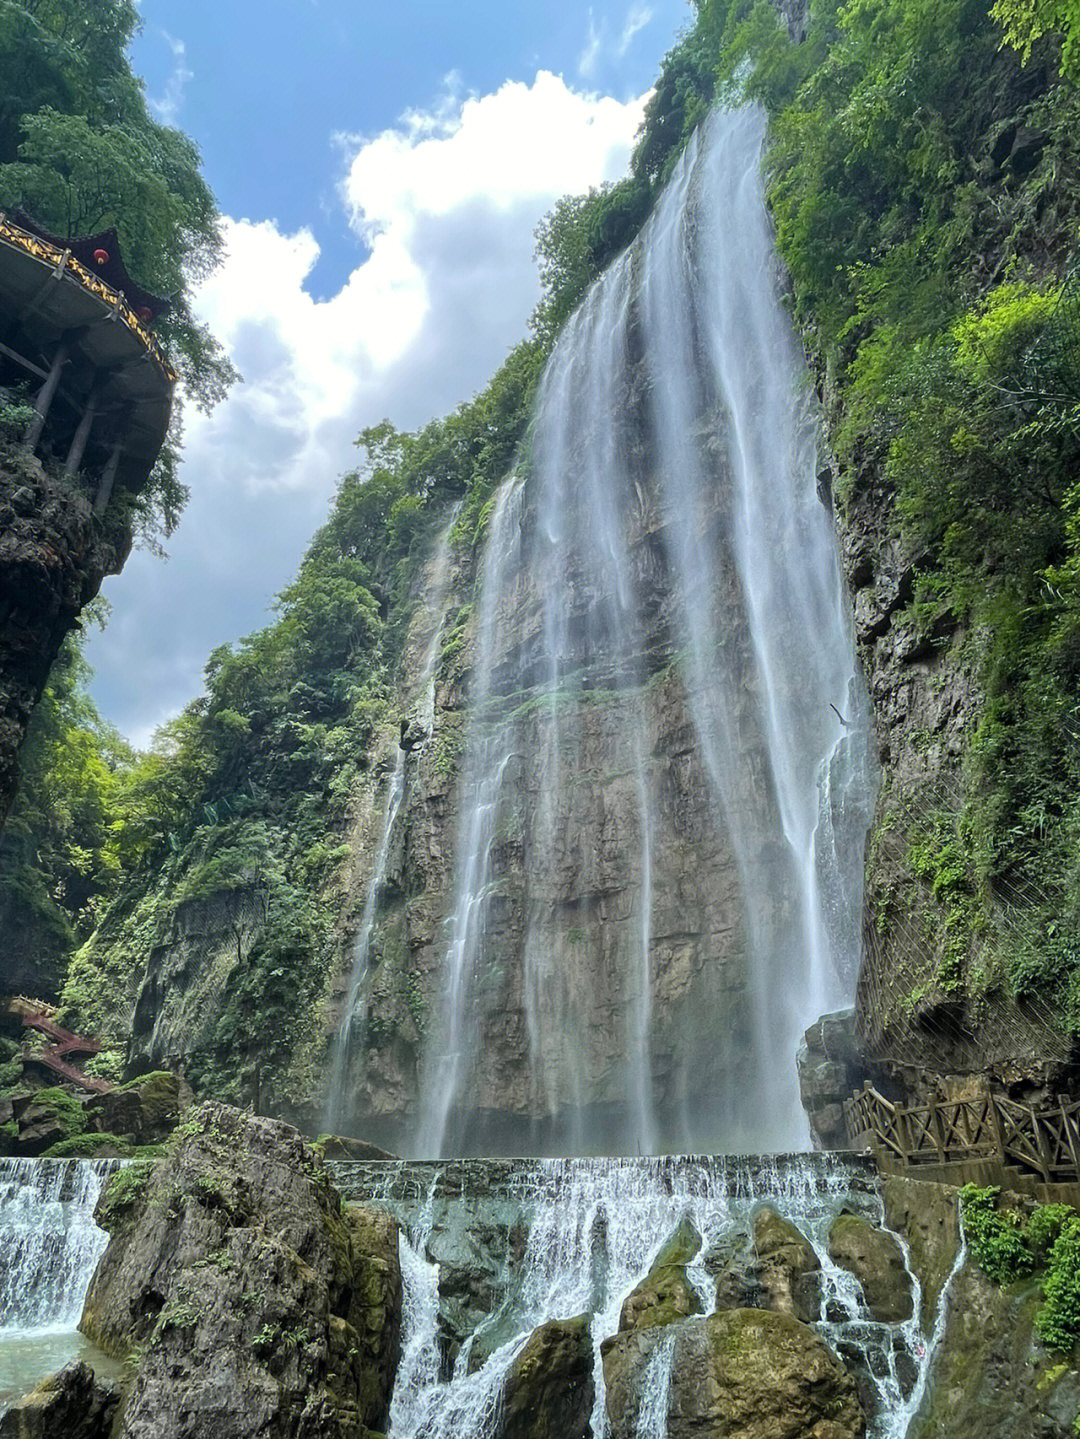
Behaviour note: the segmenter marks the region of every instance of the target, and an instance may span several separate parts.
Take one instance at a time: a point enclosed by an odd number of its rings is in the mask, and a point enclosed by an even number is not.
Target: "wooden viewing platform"
[[[1069,1188],[1080,1194],[1080,1103],[1059,1095],[1057,1104],[1036,1108],[995,1094],[955,1101],[929,1101],[924,1105],[904,1106],[893,1104],[868,1083],[843,1104],[848,1141],[856,1148],[871,1147],[884,1170],[902,1171],[935,1179],[1000,1183],[1005,1187],[1036,1192]],[[940,1173],[948,1168],[964,1169],[966,1173]],[[1041,1197],[1066,1197],[1075,1203],[1075,1196],[1045,1194]]]
[[[0,384],[30,379],[38,386],[25,444],[34,451],[45,436],[70,480],[82,471],[95,475],[95,512],[103,513],[115,488],[137,492],[149,476],[168,430],[176,375],[150,325],[170,306],[134,284],[119,257],[115,231],[67,241],[47,233],[24,216],[0,214]]]

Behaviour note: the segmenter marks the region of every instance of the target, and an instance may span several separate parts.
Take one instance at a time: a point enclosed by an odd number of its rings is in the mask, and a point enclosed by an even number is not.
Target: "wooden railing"
[[[1060,1097],[1057,1105],[1037,1109],[996,1095],[957,1101],[931,1101],[923,1105],[903,1107],[890,1103],[868,1083],[843,1105],[848,1138],[854,1144],[871,1144],[887,1160],[906,1168],[984,1159],[1013,1166],[1044,1184],[1080,1183],[1080,1102]]]

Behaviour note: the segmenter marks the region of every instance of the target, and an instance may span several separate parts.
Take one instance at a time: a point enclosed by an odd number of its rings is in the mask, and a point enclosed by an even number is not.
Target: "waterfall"
[[[94,1223],[94,1211],[101,1189],[116,1166],[115,1160],[0,1159],[0,1416],[10,1402],[73,1358],[86,1357],[105,1374],[114,1367],[77,1332],[87,1288],[109,1236]]]
[[[353,948],[353,959],[342,1021],[335,1041],[330,1083],[327,1121],[330,1132],[337,1132],[348,1119],[350,1108],[346,1079],[354,1032],[361,1042],[367,1025],[370,974],[369,953],[378,899],[385,880],[391,837],[404,790],[405,752],[398,746],[395,751],[395,764],[390,776],[382,819],[379,843],[367,890],[360,925]]]
[[[374,863],[369,880],[360,924],[353,947],[352,962],[342,1021],[335,1040],[326,1111],[327,1127],[335,1133],[348,1127],[353,1108],[347,1084],[348,1068],[355,1036],[362,1042],[368,1019],[370,974],[370,950],[378,903],[385,883],[392,836],[404,794],[406,774],[406,750],[399,745],[389,780]],[[425,737],[430,739],[435,723],[435,678],[446,618],[451,533],[462,504],[456,502],[437,540],[426,584],[427,609],[434,622],[424,647],[416,688],[415,711]]]
[[[875,1400],[867,1439],[902,1439],[923,1387],[936,1342],[925,1343],[920,1329],[918,1281],[911,1275],[915,1318],[903,1323],[880,1323],[866,1311],[854,1278],[834,1265],[828,1254],[829,1226],[842,1209],[884,1224],[875,1171],[862,1157],[794,1155],[746,1158],[571,1159],[332,1165],[336,1184],[346,1194],[352,1187],[393,1211],[403,1228],[400,1245],[405,1293],[401,1363],[392,1402],[388,1439],[490,1439],[497,1431],[502,1393],[509,1370],[536,1325],[588,1313],[596,1395],[590,1428],[596,1439],[608,1434],[601,1346],[617,1331],[624,1300],[648,1272],[660,1248],[683,1219],[689,1219],[702,1237],[702,1248],[687,1272],[708,1315],[715,1307],[716,1277],[736,1233],[750,1234],[755,1210],[767,1201],[806,1235],[822,1264],[821,1317],[814,1327],[858,1369]],[[524,1251],[504,1268],[494,1307],[463,1343],[451,1367],[439,1363],[441,1271],[431,1252],[474,1257],[485,1244],[497,1252],[513,1235]],[[637,1439],[661,1439],[665,1433],[673,1368],[678,1362],[679,1323],[675,1323],[643,1365],[637,1393]],[[447,1293],[460,1293],[465,1276],[458,1272],[446,1285]]]
[[[863,855],[875,787],[868,718],[831,515],[818,493],[817,418],[801,353],[781,303],[760,175],[765,115],[749,108],[714,114],[692,140],[639,239],[590,289],[560,338],[543,377],[524,471],[502,486],[490,517],[481,574],[452,904],[445,955],[422,1074],[416,1153],[535,1152],[568,1153],[799,1147],[807,1142],[793,1062],[801,1031],[820,1014],[850,1001],[858,962]]]
[[[98,1260],[109,1236],[94,1223],[94,1210],[103,1184],[116,1165],[114,1160],[0,1159],[0,1337],[42,1330],[73,1330],[79,1322],[86,1291]]]
[[[426,608],[434,621],[423,655],[417,687],[416,711],[424,734],[430,738],[435,724],[436,702],[436,675],[447,618],[447,601],[451,548],[451,535],[463,503],[457,500],[452,507],[449,518],[439,536],[435,549],[425,590]]]
[[[465,1072],[465,998],[473,964],[484,946],[488,893],[495,838],[495,814],[503,776],[512,758],[512,729],[506,724],[493,724],[486,710],[492,696],[495,636],[502,590],[519,570],[519,533],[522,486],[515,477],[501,487],[491,514],[481,582],[481,600],[476,643],[478,661],[474,675],[467,754],[469,802],[462,805],[457,847],[458,873],[445,967],[446,1000],[441,1017],[441,1053],[428,1065],[419,1139],[421,1152],[440,1154],[450,1113]]]

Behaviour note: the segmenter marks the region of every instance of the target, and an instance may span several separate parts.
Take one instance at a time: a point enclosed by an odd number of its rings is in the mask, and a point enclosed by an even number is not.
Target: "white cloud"
[[[635,36],[650,23],[653,17],[652,8],[648,5],[640,3],[634,3],[628,12],[616,51],[617,55],[621,58],[626,54]]]
[[[172,125],[176,123],[183,104],[185,88],[194,75],[187,63],[185,42],[174,38],[162,30],[163,36],[173,56],[173,65],[162,96],[156,99],[148,97],[148,105],[155,117],[163,124]]]
[[[212,647],[263,624],[267,599],[287,582],[326,507],[340,473],[359,459],[351,443],[360,429],[385,417],[408,429],[448,410],[480,389],[524,330],[538,295],[532,231],[557,198],[623,174],[644,104],[578,93],[557,76],[541,71],[531,85],[509,81],[493,94],[463,96],[454,76],[429,111],[409,111],[396,126],[368,138],[343,139],[347,164],[340,194],[358,238],[358,265],[334,297],[316,301],[304,287],[320,252],[311,230],[286,233],[271,218],[226,221],[227,258],[197,296],[197,308],[246,378],[209,418],[188,409],[184,475],[193,495],[164,566],[146,556],[133,556],[123,576],[105,586],[115,612],[106,633],[92,637],[88,656],[98,671],[95,692],[109,695],[107,714],[138,741],[200,689],[202,667]]]

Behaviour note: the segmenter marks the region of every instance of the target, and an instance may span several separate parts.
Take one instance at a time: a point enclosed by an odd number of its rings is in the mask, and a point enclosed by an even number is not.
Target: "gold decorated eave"
[[[115,488],[139,491],[152,469],[167,433],[176,375],[157,339],[123,294],[86,266],[63,242],[20,225],[10,216],[0,214],[0,383],[30,379],[35,415],[25,437],[30,448],[47,448],[72,479],[81,473],[94,484],[97,512],[102,512]]]

